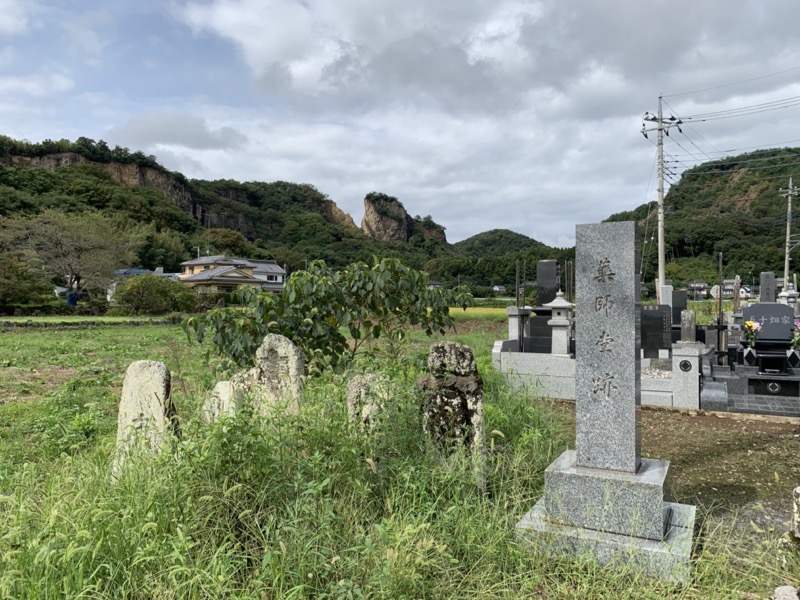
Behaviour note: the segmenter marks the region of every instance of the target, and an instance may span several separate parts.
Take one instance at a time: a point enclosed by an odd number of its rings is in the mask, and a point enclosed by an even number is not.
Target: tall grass
[[[681,586],[643,580],[635,575],[601,570],[590,560],[553,560],[542,549],[522,547],[514,538],[513,526],[541,495],[544,469],[568,444],[564,422],[547,404],[510,391],[491,367],[487,351],[478,354],[479,369],[483,375],[488,456],[488,490],[478,490],[467,454],[447,455],[422,434],[415,378],[419,371],[416,345],[409,345],[389,363],[372,356],[360,368],[379,369],[392,378],[399,392],[382,415],[374,435],[361,434],[347,423],[344,377],[331,374],[309,381],[300,415],[278,414],[258,420],[246,409],[234,418],[205,427],[195,418],[201,398],[183,401],[182,439],[158,458],[133,457],[116,482],[109,476],[113,441],[107,436],[93,447],[47,463],[25,465],[8,474],[0,491],[0,597],[10,598],[582,598],[729,598],[771,589],[789,574],[800,572],[798,556],[769,545],[748,548],[746,555],[729,550],[726,530],[710,532],[714,541],[699,547],[694,580]]]

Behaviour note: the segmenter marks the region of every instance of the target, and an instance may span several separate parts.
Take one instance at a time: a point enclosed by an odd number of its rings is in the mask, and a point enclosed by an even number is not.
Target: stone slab
[[[665,514],[664,489],[669,467],[667,460],[642,459],[639,471],[635,474],[605,470],[576,467],[575,450],[566,450],[545,471],[545,504],[550,520],[564,524],[613,533],[657,540],[663,539],[668,518]]]
[[[640,349],[639,262],[638,230],[634,222],[619,222],[576,226],[576,296],[577,302],[576,341],[576,444],[578,466],[608,469],[635,473],[639,467],[640,453],[639,410],[640,406]]]
[[[565,526],[551,522],[547,517],[543,498],[516,524],[516,534],[521,541],[532,547],[541,547],[549,556],[591,557],[602,566],[628,569],[633,573],[676,583],[687,582],[690,575],[690,560],[696,511],[694,506],[673,503],[669,503],[670,520],[666,536],[662,541],[638,538],[588,529]]]

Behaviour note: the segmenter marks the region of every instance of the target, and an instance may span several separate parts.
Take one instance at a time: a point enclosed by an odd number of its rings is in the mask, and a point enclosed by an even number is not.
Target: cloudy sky
[[[716,112],[727,118],[699,119],[671,134],[665,145],[674,179],[697,162],[756,148],[800,145],[800,46],[796,38],[800,4],[792,0],[163,0],[0,0],[0,133],[32,141],[84,136],[156,155],[163,165],[193,178],[312,183],[360,222],[365,194],[374,190],[398,197],[411,215],[429,215],[446,227],[451,242],[494,228],[507,228],[559,247],[574,244],[574,225],[598,221],[656,198],[654,133],[646,140],[640,132],[645,111],[657,111],[659,93],[665,95],[665,113],[683,117]],[[721,112],[751,106],[776,109],[737,113]]]

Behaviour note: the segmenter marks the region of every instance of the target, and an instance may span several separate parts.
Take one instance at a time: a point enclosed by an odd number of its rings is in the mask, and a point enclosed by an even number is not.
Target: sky
[[[800,48],[796,33],[800,4],[790,0],[279,0],[0,0],[0,134],[33,142],[86,137],[154,155],[166,167],[195,179],[311,183],[361,223],[364,196],[373,190],[397,197],[411,215],[433,216],[452,243],[491,229],[509,229],[556,247],[573,246],[576,224],[592,223],[656,199],[656,132],[642,136],[643,115],[658,110],[658,96],[664,96],[664,116],[676,115],[686,122],[664,139],[669,181],[677,181],[683,170],[707,160],[762,148],[800,146]],[[725,112],[756,105],[759,110]],[[711,113],[725,118],[690,118]]]

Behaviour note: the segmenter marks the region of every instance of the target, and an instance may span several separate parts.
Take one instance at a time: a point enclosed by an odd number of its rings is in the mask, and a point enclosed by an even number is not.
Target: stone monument
[[[760,287],[759,302],[776,302],[777,295],[776,294],[776,282],[774,272],[760,272]]]
[[[427,435],[450,450],[458,446],[470,449],[477,485],[482,490],[486,485],[486,456],[483,405],[483,382],[477,368],[473,353],[469,347],[459,343],[445,341],[431,345],[428,360],[429,373],[418,378],[415,386],[424,393],[422,408],[423,427]]]
[[[667,461],[641,458],[639,429],[640,389],[639,251],[637,227],[632,221],[577,226],[576,240],[576,450],[567,450],[545,470],[545,495],[516,526],[517,532],[525,542],[545,545],[554,555],[592,555],[599,564],[622,568],[671,581],[687,580],[696,508],[664,501],[664,486],[669,466]]]
[[[115,477],[120,474],[129,455],[133,452],[142,451],[154,455],[159,454],[172,437],[179,433],[177,416],[170,397],[171,385],[170,372],[164,363],[150,360],[138,360],[129,365],[123,383],[118,415],[118,423],[115,454],[111,471]]]

